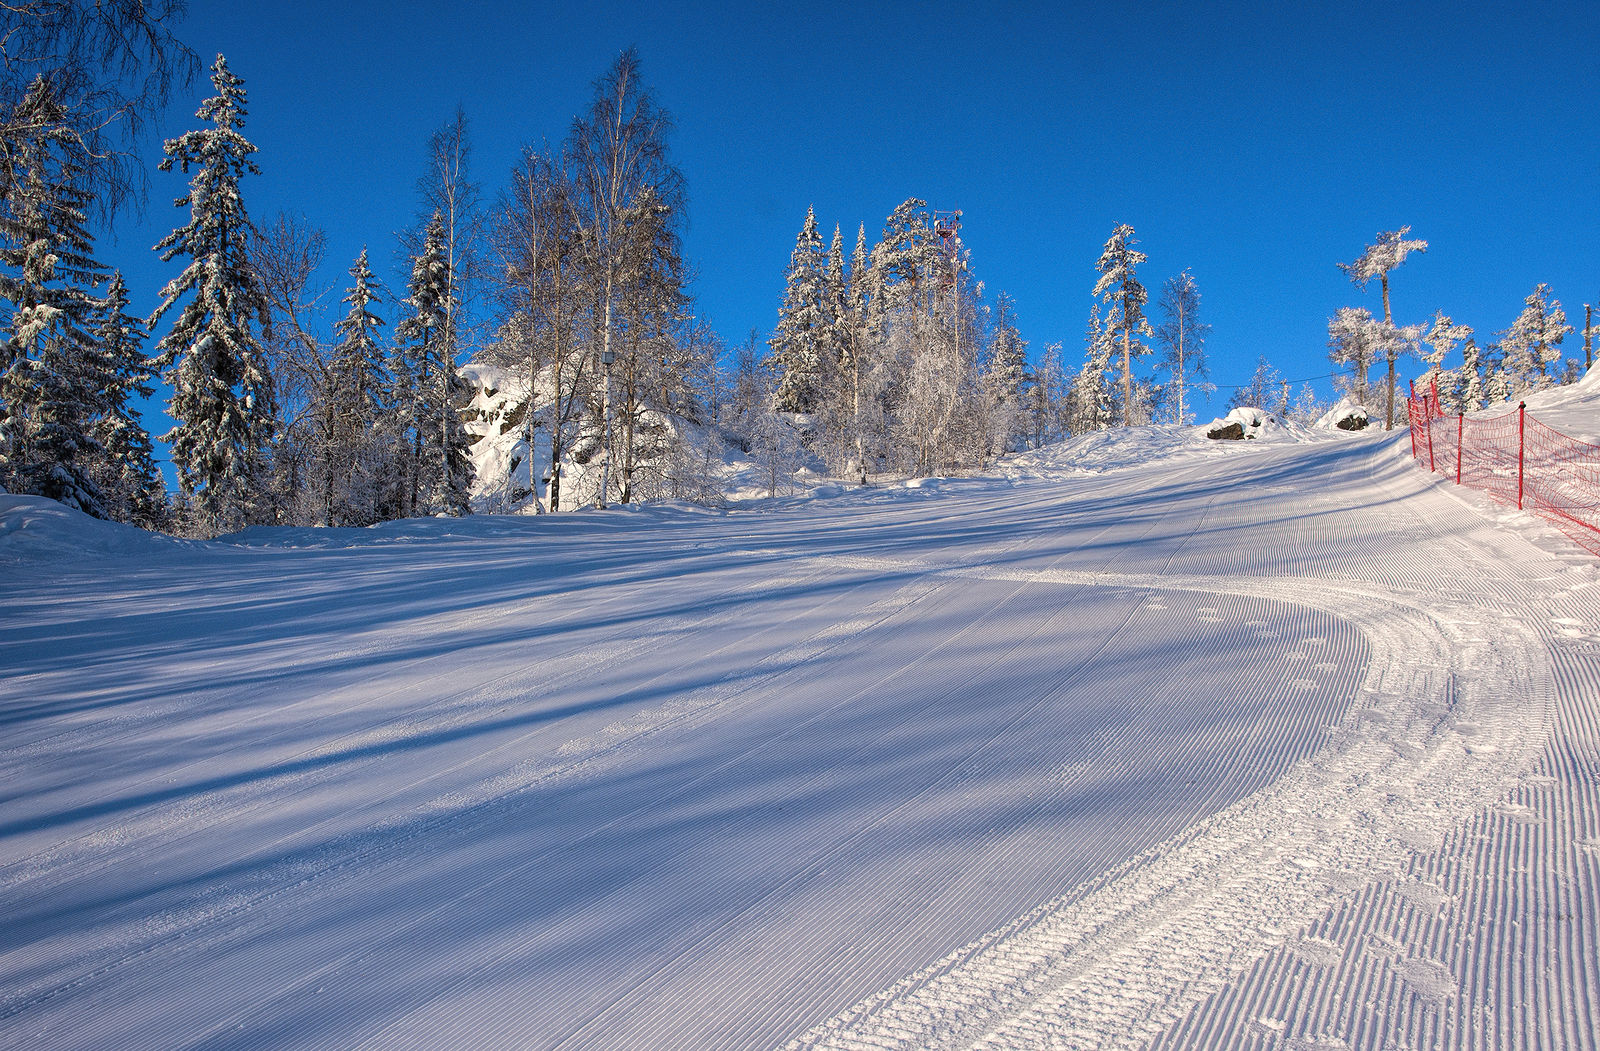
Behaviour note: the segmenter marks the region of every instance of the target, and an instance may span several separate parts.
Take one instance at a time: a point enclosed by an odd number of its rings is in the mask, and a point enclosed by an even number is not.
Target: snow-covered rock
[[[1225,416],[1214,420],[1203,428],[1207,438],[1215,440],[1231,440],[1258,439],[1271,428],[1278,426],[1279,421],[1275,416],[1255,407],[1242,406],[1233,409]]]
[[[1370,417],[1366,406],[1352,403],[1349,398],[1345,398],[1316,421],[1312,426],[1315,430],[1331,430],[1354,431],[1366,429],[1370,422]]]

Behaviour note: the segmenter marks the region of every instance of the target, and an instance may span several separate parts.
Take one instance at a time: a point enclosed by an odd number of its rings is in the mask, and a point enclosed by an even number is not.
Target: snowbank
[[[198,543],[149,532],[137,527],[99,520],[44,497],[9,495],[0,490],[0,560],[47,562],[80,559],[87,556],[139,559],[163,556],[196,548]]]

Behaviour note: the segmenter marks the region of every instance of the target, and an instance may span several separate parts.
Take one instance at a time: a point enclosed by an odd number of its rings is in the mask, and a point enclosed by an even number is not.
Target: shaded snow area
[[[1600,1027],[1600,577],[1596,560],[1529,517],[1491,516],[1409,462],[1406,432],[1211,443],[1187,428],[1102,435],[1012,461],[993,477],[849,491],[737,513],[674,508],[398,523],[369,530],[253,530],[217,544],[179,543],[100,525],[25,497],[0,498],[0,1048],[1594,1048]]]

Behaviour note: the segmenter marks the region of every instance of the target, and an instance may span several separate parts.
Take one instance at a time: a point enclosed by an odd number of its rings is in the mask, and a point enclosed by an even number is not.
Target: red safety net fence
[[[1509,413],[1488,419],[1444,415],[1440,409],[1437,391],[1431,386],[1421,395],[1413,388],[1408,407],[1413,457],[1428,470],[1453,477],[1456,483],[1482,490],[1500,501],[1541,515],[1590,552],[1600,554],[1600,446],[1578,441],[1538,421],[1521,405]]]

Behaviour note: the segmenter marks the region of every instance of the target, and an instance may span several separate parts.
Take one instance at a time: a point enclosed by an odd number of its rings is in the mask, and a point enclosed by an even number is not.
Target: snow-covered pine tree
[[[367,525],[379,520],[380,488],[390,459],[389,447],[396,430],[387,394],[392,388],[386,358],[377,336],[384,322],[371,308],[383,301],[381,284],[371,270],[365,247],[349,271],[354,282],[341,302],[349,306],[349,311],[334,327],[338,339],[330,365],[332,392],[338,400],[330,443],[339,477],[328,475],[333,491],[328,494],[331,523],[341,525]]]
[[[1573,331],[1559,301],[1551,298],[1549,285],[1540,282],[1525,300],[1523,310],[1510,328],[1501,334],[1502,366],[1508,375],[1511,396],[1545,388],[1553,384],[1559,374],[1559,365],[1562,356],[1560,347],[1565,337]]]
[[[135,396],[145,400],[154,394],[154,369],[142,349],[145,333],[142,320],[127,313],[129,298],[121,272],[116,272],[98,313],[97,340],[108,379],[94,431],[102,450],[94,459],[93,476],[101,491],[109,518],[155,530],[164,526],[167,519],[164,484],[157,468],[152,440],[133,401]]]
[[[85,214],[90,198],[80,187],[87,163],[80,142],[66,125],[67,116],[48,81],[40,76],[30,85],[13,124],[26,132],[5,143],[5,207],[0,212],[0,300],[12,307],[0,342],[0,483],[12,491],[43,495],[98,517],[106,514],[91,473],[91,459],[101,451],[93,427],[110,377],[91,328],[99,301],[92,289],[104,276],[94,259]]]
[[[163,288],[161,303],[146,324],[151,329],[188,295],[170,331],[157,342],[155,361],[173,387],[169,413],[178,423],[167,435],[190,528],[212,535],[242,526],[265,500],[268,476],[267,449],[277,424],[274,386],[258,331],[267,321],[267,297],[249,260],[250,223],[239,190],[243,176],[260,172],[250,157],[257,149],[239,133],[247,112],[243,81],[231,73],[220,53],[212,67],[212,82],[217,94],[202,104],[196,114],[213,126],[166,141],[160,170],[194,171],[189,192],[174,203],[190,209],[190,219],[155,246],[164,263],[183,256],[189,260],[182,273]]]
[[[813,208],[809,207],[785,276],[785,290],[775,334],[769,341],[772,352],[770,360],[777,373],[778,406],[780,411],[806,413],[816,411],[822,391],[823,355],[831,320],[828,308],[826,259]]]
[[[1094,287],[1093,294],[1102,298],[1108,309],[1105,324],[1106,337],[1119,346],[1122,402],[1121,423],[1126,426],[1148,421],[1136,418],[1137,407],[1132,366],[1133,360],[1150,352],[1150,347],[1137,337],[1154,335],[1143,313],[1149,295],[1137,279],[1136,268],[1147,260],[1147,256],[1133,247],[1137,243],[1132,226],[1120,223],[1106,243],[1097,264],[1101,276]]]
[[[1200,294],[1190,272],[1186,270],[1163,283],[1159,304],[1165,320],[1155,328],[1155,337],[1164,350],[1159,366],[1167,370],[1171,377],[1171,422],[1182,425],[1194,422],[1188,395],[1194,390],[1208,392],[1214,388],[1208,382],[1204,343],[1211,326],[1199,320]]]
[[[1380,232],[1375,243],[1368,246],[1360,257],[1348,264],[1338,264],[1358,288],[1365,290],[1374,277],[1380,281],[1384,313],[1382,322],[1392,330],[1394,325],[1390,304],[1388,274],[1403,263],[1410,252],[1425,253],[1428,246],[1426,241],[1405,239],[1411,227],[1403,226],[1397,231]],[[1387,365],[1386,388],[1386,429],[1392,429],[1395,417],[1396,359],[1404,343],[1387,337],[1374,349],[1385,356]]]
[[[451,286],[442,217],[436,214],[426,229],[421,253],[415,258],[408,286],[410,295],[405,302],[410,314],[397,325],[396,332],[407,377],[403,382],[413,387],[414,506],[424,514],[463,516],[471,513],[468,497],[474,469],[469,454],[470,440],[458,412],[468,393],[456,369],[454,336],[449,324],[448,300]]]

